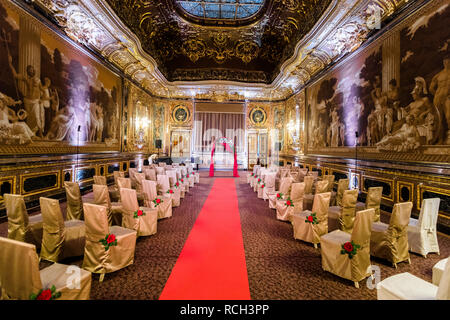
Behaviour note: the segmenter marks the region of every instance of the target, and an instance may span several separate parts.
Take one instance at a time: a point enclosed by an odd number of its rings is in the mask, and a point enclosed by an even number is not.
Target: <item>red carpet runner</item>
[[[236,189],[234,179],[224,178],[216,178],[215,182],[187,240],[161,295],[159,300],[243,300],[250,299],[250,295],[243,242]]]

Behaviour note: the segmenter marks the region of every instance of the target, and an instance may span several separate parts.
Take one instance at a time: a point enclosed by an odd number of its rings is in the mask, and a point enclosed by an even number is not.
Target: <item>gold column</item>
[[[400,31],[396,31],[391,33],[389,37],[384,40],[382,47],[382,88],[383,92],[388,91],[389,87],[389,81],[392,79],[396,79],[398,86],[400,83],[400,65],[401,61],[400,50]]]

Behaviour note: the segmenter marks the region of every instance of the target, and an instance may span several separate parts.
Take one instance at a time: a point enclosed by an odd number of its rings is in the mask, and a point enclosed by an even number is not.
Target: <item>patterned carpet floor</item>
[[[258,198],[246,181],[246,172],[242,171],[239,178],[235,179],[251,298],[259,300],[371,300],[376,299],[376,290],[368,288],[365,281],[361,281],[359,289],[355,288],[352,282],[340,278],[322,270],[321,263],[320,249],[316,249],[310,244],[294,239],[291,223],[276,220],[276,211],[269,208],[268,202]],[[106,275],[103,283],[98,283],[98,275],[93,275],[91,299],[108,300],[131,300],[158,299],[200,211],[211,189],[214,179],[208,177],[208,171],[200,171],[200,183],[195,185],[182,201],[180,207],[174,208],[172,217],[158,221],[157,234],[149,237],[142,237],[137,240],[134,264],[124,269]],[[371,258],[372,264],[379,267],[381,279],[403,272],[409,272],[423,279],[431,282],[433,264],[450,255],[450,238],[446,235],[439,234],[438,239],[442,255],[430,254],[425,258],[412,253],[411,258],[412,264],[400,263],[396,270],[388,262],[375,258]],[[60,262],[82,266],[82,257],[66,259]],[[0,236],[7,236],[7,223],[0,224]],[[219,171],[216,176],[231,178],[232,172]],[[388,222],[389,218],[388,214],[382,214],[382,222]],[[41,268],[50,265],[46,262],[41,262]],[[61,202],[61,208],[65,212],[65,203]]]

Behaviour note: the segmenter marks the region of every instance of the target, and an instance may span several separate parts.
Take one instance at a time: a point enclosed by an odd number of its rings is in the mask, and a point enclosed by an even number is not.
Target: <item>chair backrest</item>
[[[32,293],[37,294],[42,287],[39,269],[39,262],[36,250],[35,245],[11,239],[0,237],[0,281],[2,293],[1,298],[8,299],[12,299],[29,300]]]
[[[375,213],[375,208],[370,208],[372,209],[368,209],[356,212],[351,238],[354,242],[362,246],[368,245],[370,241],[372,224],[373,224],[373,217]]]
[[[288,177],[289,175],[290,170],[287,168],[284,168],[280,169],[280,176],[281,178]]]
[[[129,177],[130,179],[134,179],[134,176],[137,172],[138,174],[138,169],[136,168],[129,168]]]
[[[164,175],[165,173],[165,168],[160,166],[158,167],[156,167],[156,173],[157,177],[159,175]]]
[[[305,189],[305,194],[311,194],[314,182],[314,177],[312,176],[308,176],[308,175],[304,177]]]
[[[159,162],[158,165],[159,167],[163,167],[163,169],[166,165],[166,163],[164,162]]]
[[[171,187],[176,183],[177,179],[176,170],[166,170],[166,175],[167,175],[169,179],[169,183]]]
[[[292,183],[291,188],[290,197],[293,202],[294,206],[296,206],[298,202],[301,202],[303,204],[304,191],[305,185],[304,183],[296,182],[297,183]]]
[[[107,208],[111,208],[111,201],[109,195],[109,191],[107,186],[103,185],[94,184],[93,187],[94,200],[95,204],[100,205],[106,206]]]
[[[256,173],[258,169],[259,167],[260,169],[260,165],[254,165],[253,168],[253,172],[256,176]]]
[[[348,178],[346,179],[340,179],[338,182],[338,186],[336,194],[336,205],[338,206],[342,206],[342,200],[344,191],[349,189],[349,180]]]
[[[7,194],[3,194],[5,204],[8,221],[8,238],[20,241],[26,242],[27,233],[29,230],[29,220],[25,204],[23,195]]]
[[[136,189],[137,193],[142,193],[142,181],[145,180],[145,174],[143,173],[135,173],[136,185]]]
[[[315,187],[315,193],[321,193],[328,192],[328,188],[329,182],[328,180],[323,180],[321,181],[317,181]]]
[[[343,195],[342,204],[342,209],[341,216],[343,223],[342,227],[342,231],[346,232],[351,233],[353,229],[356,210],[356,205],[359,189],[354,189],[352,190],[345,190]]]
[[[314,180],[317,180],[318,178],[318,171],[309,171],[308,174],[309,175],[314,177]]]
[[[154,169],[145,169],[144,171],[146,179],[149,180],[157,181],[156,180],[156,170]]]
[[[325,191],[329,192],[327,191],[331,192],[332,191],[334,186],[335,176],[333,175],[324,175],[322,178],[322,180],[327,180],[328,182],[327,190]]]
[[[85,214],[86,239],[91,241],[86,241],[86,245],[85,250],[88,249],[89,250],[88,246],[98,243],[102,239],[109,233],[108,216],[107,212],[107,208],[103,206],[89,203],[84,203],[83,206]]]
[[[145,204],[146,207],[149,207],[151,201],[153,201],[157,196],[157,183],[154,181],[148,180],[144,180],[143,183],[143,189]]]
[[[113,171],[114,178],[114,182],[117,187],[118,183],[118,179],[119,177],[124,178],[125,178],[125,176],[124,172],[120,171]]]
[[[94,178],[94,184],[101,185],[107,185],[107,180],[105,176],[98,176],[96,175],[92,178]]]
[[[119,177],[117,180],[117,184],[119,191],[122,188],[126,188],[131,189],[131,180],[129,178],[125,178]]]
[[[83,220],[83,212],[82,199],[80,190],[79,186],[77,182],[71,182],[65,181],[64,183],[66,194],[67,203],[66,220]]]
[[[273,188],[275,187],[276,177],[276,173],[270,173],[266,175],[265,182],[265,187],[268,188]]]
[[[366,206],[366,209],[374,208],[375,209],[374,222],[376,222],[380,221],[380,208],[382,195],[383,187],[370,187],[367,194],[365,208]]]
[[[436,231],[436,227],[439,210],[440,202],[441,198],[430,198],[428,199],[423,199],[419,217],[419,222],[418,224],[421,230]]]
[[[285,178],[281,178],[280,186],[280,190],[279,191],[285,195],[289,194],[290,188],[291,188],[292,180],[290,177],[283,177]]]
[[[123,210],[128,214],[133,213],[140,208],[139,207],[139,206],[137,198],[136,190],[130,188],[126,188],[124,187],[120,189],[120,193],[122,205]]]
[[[40,197],[40,205],[43,223],[43,231],[42,246],[40,254],[45,260],[54,261],[58,260],[62,251],[62,246],[65,239],[65,226],[63,217],[59,203],[59,201],[55,199]]]
[[[324,223],[328,224],[328,212],[331,196],[331,192],[324,192],[326,193],[315,194],[314,197],[312,209],[311,213],[316,213],[316,216],[319,222],[320,223],[324,224]]]
[[[450,300],[450,259],[447,259],[447,261],[440,281],[439,284],[437,292],[436,299],[441,300]]]
[[[398,230],[402,230],[406,228],[408,226],[412,208],[414,203],[410,202],[401,202],[403,203],[398,203],[394,204],[393,210],[391,215],[389,224],[389,228],[394,228]]]
[[[169,178],[167,175],[158,175],[157,178],[157,189],[163,193],[167,192],[167,191],[170,187]]]

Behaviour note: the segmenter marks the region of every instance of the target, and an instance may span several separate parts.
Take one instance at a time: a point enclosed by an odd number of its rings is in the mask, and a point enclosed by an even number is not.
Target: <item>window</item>
[[[193,16],[206,19],[239,20],[248,18],[256,14],[263,6],[265,0],[175,0],[186,12]]]

